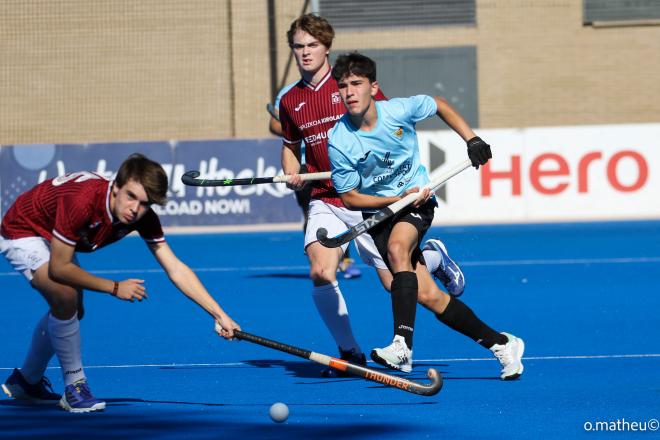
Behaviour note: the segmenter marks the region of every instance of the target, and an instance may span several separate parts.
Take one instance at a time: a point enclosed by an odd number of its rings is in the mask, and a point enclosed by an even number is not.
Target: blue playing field
[[[138,238],[131,237],[100,252],[80,256],[82,266],[113,279],[145,278],[150,297],[147,302],[131,304],[92,292],[85,293],[87,315],[82,322],[83,352],[87,375],[95,394],[109,402],[104,413],[75,415],[53,408],[27,407],[9,399],[0,400],[0,438],[173,438],[215,438],[266,439],[270,438],[451,439],[571,438],[578,437],[654,438],[659,432],[649,432],[660,418],[660,221],[576,224],[434,228],[428,234],[441,237],[466,274],[467,286],[463,301],[494,328],[516,334],[526,340],[525,373],[518,382],[499,381],[499,365],[487,350],[443,326],[426,309],[418,308],[412,379],[423,380],[429,367],[439,369],[445,378],[444,389],[434,397],[421,397],[356,378],[330,380],[319,377],[320,365],[247,342],[227,342],[214,335],[212,321],[172,286]],[[332,356],[337,352],[313,305],[300,232],[268,233],[169,236],[168,240],[182,260],[189,264],[245,331]],[[0,362],[0,381],[22,362],[35,322],[45,311],[45,303],[2,259],[0,266],[2,320]],[[391,338],[391,304],[373,272],[364,267],[361,279],[340,281],[363,350],[388,344]],[[273,424],[267,415],[270,404],[280,401],[289,405],[290,417],[285,424]],[[616,422],[626,432],[586,432],[598,422]],[[57,391],[63,390],[59,367],[54,359],[47,373]],[[632,432],[632,422],[641,422],[648,432]]]

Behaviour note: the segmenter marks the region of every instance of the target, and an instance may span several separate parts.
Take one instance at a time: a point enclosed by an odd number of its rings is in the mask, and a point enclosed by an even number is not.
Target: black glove
[[[480,165],[485,165],[492,156],[491,150],[489,145],[483,141],[480,137],[474,137],[467,142],[468,155],[471,161],[473,166],[478,169]]]

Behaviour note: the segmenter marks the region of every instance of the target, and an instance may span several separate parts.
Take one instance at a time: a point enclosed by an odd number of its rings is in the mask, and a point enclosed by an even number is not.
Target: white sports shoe
[[[490,349],[498,360],[502,366],[501,375],[501,380],[514,380],[522,375],[524,368],[521,361],[525,348],[523,340],[511,334],[502,332],[508,339],[508,341],[505,345],[496,344],[492,347]]]
[[[397,334],[390,345],[386,347],[373,349],[371,353],[371,357],[373,361],[389,368],[402,371],[408,373],[412,371],[412,351],[408,348],[404,338]]]

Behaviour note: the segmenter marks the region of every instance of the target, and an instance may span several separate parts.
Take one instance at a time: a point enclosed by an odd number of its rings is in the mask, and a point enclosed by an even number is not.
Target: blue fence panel
[[[222,226],[288,223],[302,221],[302,215],[296,204],[293,194],[284,184],[272,184],[226,187],[187,187],[180,182],[184,171],[199,170],[204,178],[242,178],[277,175],[281,172],[280,161],[281,141],[273,140],[228,140],[124,143],[104,143],[81,145],[62,144],[54,145],[15,145],[0,148],[0,215],[4,214],[19,195],[38,183],[53,177],[76,171],[92,171],[111,178],[125,158],[136,151],[162,164],[168,175],[170,183],[167,204],[163,207],[153,207],[158,213],[164,226]]]

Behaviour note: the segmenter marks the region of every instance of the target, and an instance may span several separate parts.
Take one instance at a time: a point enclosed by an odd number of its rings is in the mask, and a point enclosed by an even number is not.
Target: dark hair
[[[309,34],[315,38],[330,50],[335,34],[333,28],[325,18],[312,14],[305,14],[293,21],[287,34],[288,45],[292,48],[294,35],[299,29]]]
[[[130,180],[140,183],[144,188],[150,203],[154,203],[160,205],[164,205],[168,188],[168,178],[162,166],[158,163],[149,159],[145,156],[138,153],[134,153],[127,158],[121,165],[116,175],[115,182],[118,188],[122,187]]]
[[[351,52],[338,57],[332,70],[332,76],[336,81],[340,81],[343,78],[353,75],[367,78],[372,83],[376,81],[376,63],[370,58],[357,52]]]

